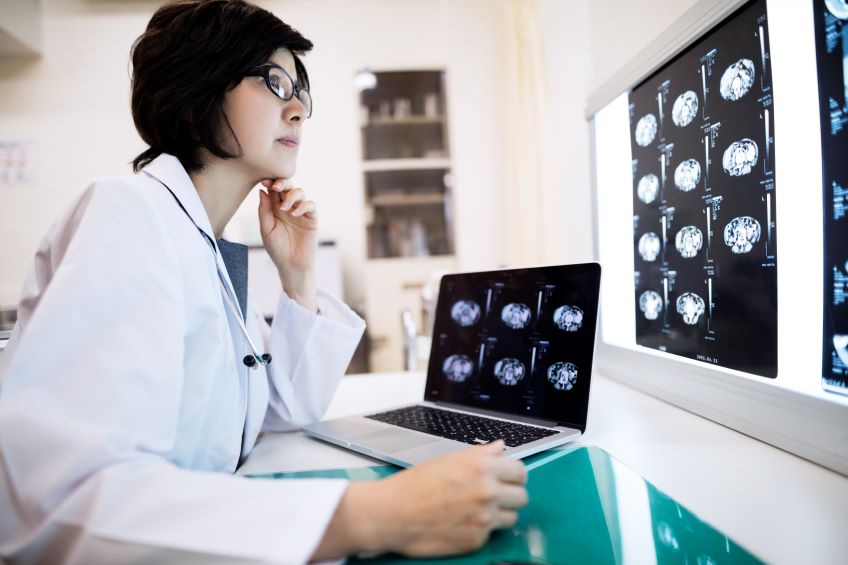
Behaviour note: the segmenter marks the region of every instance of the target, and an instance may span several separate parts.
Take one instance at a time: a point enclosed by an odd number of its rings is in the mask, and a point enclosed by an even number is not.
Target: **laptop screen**
[[[427,401],[444,402],[553,421],[581,430],[585,430],[596,327],[601,266],[596,263],[446,275],[442,279],[438,298],[425,395]]]

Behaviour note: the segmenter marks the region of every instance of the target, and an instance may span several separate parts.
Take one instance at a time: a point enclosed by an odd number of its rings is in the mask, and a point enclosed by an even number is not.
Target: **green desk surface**
[[[464,564],[529,563],[557,565],[614,563],[710,565],[733,563],[761,563],[758,559],[601,449],[592,446],[550,450],[527,458],[529,504],[519,512],[519,522],[511,529],[494,532],[485,546],[477,552],[452,558],[411,560],[395,555],[385,555],[371,559],[351,559],[349,563],[379,564],[401,562]],[[361,468],[253,475],[260,478],[345,478],[351,480],[373,480],[393,474],[401,469],[390,465]]]

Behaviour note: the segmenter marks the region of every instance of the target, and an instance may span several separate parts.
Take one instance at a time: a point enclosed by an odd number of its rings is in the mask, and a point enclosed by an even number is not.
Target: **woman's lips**
[[[277,141],[285,146],[294,148],[298,147],[299,143],[298,139],[295,137],[290,137],[289,136],[282,138],[278,139]]]

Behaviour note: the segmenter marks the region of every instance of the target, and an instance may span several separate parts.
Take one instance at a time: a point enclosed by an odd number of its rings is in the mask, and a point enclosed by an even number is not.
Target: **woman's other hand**
[[[283,287],[288,295],[310,311],[317,310],[314,277],[314,268],[317,249],[317,216],[315,203],[307,199],[303,190],[294,186],[290,179],[265,179],[260,182],[268,191],[260,190],[259,216],[261,236],[265,247],[278,271]]]
[[[392,551],[411,556],[436,556],[466,553],[482,547],[492,530],[514,526],[517,520],[517,511],[527,503],[528,497],[525,487],[527,475],[523,463],[502,458],[503,441],[472,448],[424,463],[380,481],[353,483],[348,487],[314,556],[318,559],[338,558],[354,553],[376,553]]]

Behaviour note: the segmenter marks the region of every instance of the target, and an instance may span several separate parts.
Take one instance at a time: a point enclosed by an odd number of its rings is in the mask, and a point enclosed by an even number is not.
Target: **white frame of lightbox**
[[[848,406],[758,381],[740,377],[648,350],[640,351],[605,343],[600,320],[599,325],[596,364],[600,372],[670,403],[834,470],[848,476]],[[597,261],[600,257],[597,177],[595,165],[594,115],[621,94],[626,92],[701,37],[704,32],[745,4],[749,0],[702,0],[692,7],[609,80],[591,95],[587,103],[586,116],[590,126],[591,172],[593,197],[594,237],[594,255]]]

